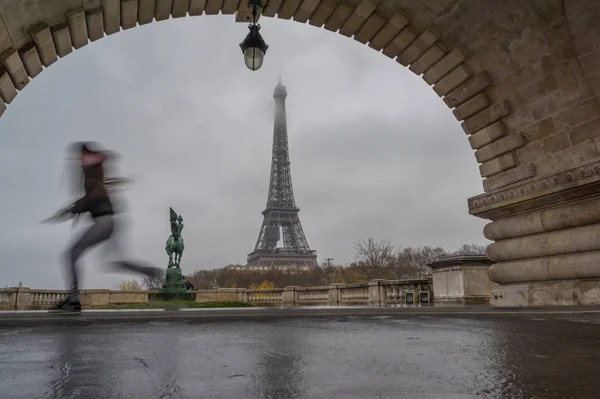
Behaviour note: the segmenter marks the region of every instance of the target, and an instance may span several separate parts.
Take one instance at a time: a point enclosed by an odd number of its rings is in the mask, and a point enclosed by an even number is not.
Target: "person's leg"
[[[122,273],[133,273],[154,279],[160,279],[164,270],[146,262],[126,260],[125,256],[125,252],[126,245],[124,245],[125,241],[124,233],[125,227],[121,217],[121,221],[119,224],[119,220],[115,220],[115,228],[109,242],[111,246],[107,246],[107,254],[111,248],[114,252],[117,259],[108,262],[108,270],[113,272]]]
[[[71,276],[71,291],[66,302],[79,303],[79,294],[77,274],[77,263],[79,259],[86,250],[110,238],[114,228],[113,221],[111,215],[107,215],[96,218],[93,225],[76,241],[67,253],[67,262],[68,270]]]

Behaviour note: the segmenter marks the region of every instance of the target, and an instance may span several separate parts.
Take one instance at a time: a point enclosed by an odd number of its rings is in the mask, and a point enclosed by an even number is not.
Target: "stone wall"
[[[338,306],[367,305],[373,306],[406,304],[406,293],[413,293],[413,304],[419,304],[428,298],[429,303],[433,301],[432,280],[376,280],[367,283],[351,284],[337,284],[319,287],[290,287],[258,290],[254,289],[229,288],[189,291],[187,292],[195,294],[196,302],[220,301],[224,302],[239,301],[248,302],[256,306]],[[50,309],[67,296],[68,291],[60,290],[42,290],[15,287],[0,290],[0,310],[25,310]],[[157,290],[141,291],[127,291],[93,289],[89,290],[81,290],[81,303],[84,308],[96,308],[109,305],[148,302],[149,294],[156,294]],[[420,301],[420,294],[425,296]]]

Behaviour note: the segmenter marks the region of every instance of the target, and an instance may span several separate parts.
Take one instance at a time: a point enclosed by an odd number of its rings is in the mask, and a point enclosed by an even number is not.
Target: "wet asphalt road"
[[[448,316],[413,315],[391,316],[348,316],[252,321],[225,321],[205,322],[198,320],[104,323],[26,327],[0,327],[0,398],[102,398],[227,398],[588,398],[600,398],[600,316],[572,315],[523,315],[507,317],[492,315]]]

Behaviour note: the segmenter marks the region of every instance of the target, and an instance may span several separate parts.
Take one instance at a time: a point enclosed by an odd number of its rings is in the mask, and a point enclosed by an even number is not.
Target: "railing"
[[[406,294],[413,293],[413,304],[420,303],[420,292],[429,292],[429,302],[433,301],[432,280],[376,280],[364,283],[350,284],[334,284],[326,286],[312,287],[290,287],[270,289],[253,289],[227,288],[208,290],[188,291],[194,294],[197,302],[218,301],[245,301],[257,306],[356,306],[360,305],[383,306],[389,306],[407,303]],[[6,289],[0,289],[0,310],[49,309],[65,298],[68,292],[61,290],[43,290],[13,287]],[[148,302],[150,296],[159,292],[155,290],[145,291],[128,291],[92,289],[81,291],[81,302],[84,307],[95,308],[115,304]]]
[[[10,288],[12,289],[0,289],[0,309],[14,309],[15,305],[17,291],[16,287],[15,289]]]
[[[379,286],[381,290],[380,296],[382,305],[389,305],[406,304],[406,293],[413,293],[415,302],[419,293],[424,291],[429,292],[431,296],[433,291],[431,281],[427,280],[410,280],[406,281],[398,280],[396,281],[380,281]]]
[[[295,305],[302,306],[310,306],[329,305],[330,301],[330,289],[329,285],[324,287],[295,287],[295,297]]]
[[[57,304],[66,299],[68,291],[37,290],[36,290],[30,290],[28,297],[28,309],[45,309],[55,307]]]
[[[264,306],[280,306],[282,303],[284,289],[246,289],[247,298],[247,302],[257,305]]]
[[[357,284],[352,284],[341,286],[339,286],[339,305],[369,305],[369,287],[368,283],[359,283]]]

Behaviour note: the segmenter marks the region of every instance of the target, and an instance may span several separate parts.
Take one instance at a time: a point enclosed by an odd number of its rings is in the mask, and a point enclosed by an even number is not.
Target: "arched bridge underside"
[[[488,247],[488,255],[496,262],[488,271],[494,286],[492,302],[499,305],[589,304],[600,303],[600,61],[600,0],[263,0],[262,17],[276,17],[325,28],[365,44],[419,75],[447,105],[461,124],[479,165],[484,193],[468,199],[469,213],[490,220],[484,231],[485,237],[496,242]],[[239,22],[249,21],[250,13],[245,0],[3,0],[0,11],[0,114],[5,112],[9,103],[42,71],[73,51],[111,34],[155,21],[191,16],[224,14]]]

